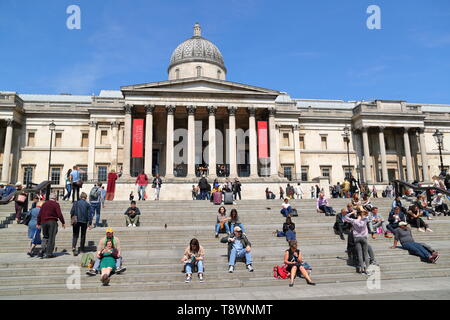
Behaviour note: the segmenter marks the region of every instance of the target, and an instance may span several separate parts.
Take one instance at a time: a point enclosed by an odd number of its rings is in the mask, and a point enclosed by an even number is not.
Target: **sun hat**
[[[399,223],[399,226],[407,226],[407,223],[403,221]]]

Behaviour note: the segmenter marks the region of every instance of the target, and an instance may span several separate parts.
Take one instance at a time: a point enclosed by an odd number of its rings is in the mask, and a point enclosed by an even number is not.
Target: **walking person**
[[[96,221],[94,225],[94,228],[100,226],[101,205],[101,183],[97,183],[91,190],[89,195],[89,199],[91,214],[91,215],[93,219],[95,215]]]
[[[311,191],[311,199],[315,199],[315,190],[314,186],[311,186],[310,193]]]
[[[232,188],[233,190],[234,200],[237,200],[237,196],[239,196],[239,200],[241,200],[241,184],[238,178],[235,178],[234,184],[233,184]]]
[[[138,176],[135,183],[138,187],[138,195],[139,199],[137,200],[145,200],[145,191],[148,184],[148,178],[146,174],[145,174],[143,170]]]
[[[207,180],[204,174],[200,179],[198,185],[198,186],[200,190],[200,200],[204,200],[206,199],[206,195],[208,188],[209,185]],[[214,188],[216,187],[214,183]]]
[[[204,281],[203,275],[204,271],[203,260],[204,260],[205,252],[204,248],[200,245],[197,239],[193,238],[190,242],[189,246],[184,250],[184,254],[181,260],[184,264],[184,270],[186,274],[186,278],[185,282],[187,283],[191,282],[192,278],[192,274],[196,269],[198,273],[198,277],[200,282]]]
[[[367,243],[368,230],[367,226],[368,220],[366,211],[357,211],[357,218],[355,219],[351,217],[351,214],[348,214],[344,219],[344,221],[349,222],[353,226],[353,230],[354,242],[358,258],[359,266],[358,264],[357,271],[359,273],[367,273],[367,269],[370,263],[368,249],[368,241]]]
[[[30,248],[28,252],[27,253],[30,257],[34,257],[34,250],[36,246],[41,244],[42,243],[41,236],[41,230],[37,228],[37,218],[39,214],[41,208],[44,202],[43,201],[39,201],[36,205],[36,207],[31,209],[29,213],[31,216],[30,220],[28,224],[28,237],[31,241],[30,242]]]
[[[73,169],[71,173],[70,174],[70,180],[72,184],[72,202],[75,202],[75,195],[76,197],[76,201],[77,201],[81,198],[79,197],[80,189],[83,183],[81,179],[81,175],[79,170],[77,166],[73,166]]]
[[[280,199],[282,199],[283,201],[284,197],[284,191],[282,187],[280,185],[279,191]]]
[[[104,208],[105,208],[106,193],[107,193],[103,185],[101,185],[101,190],[100,188],[101,194],[101,207]]]
[[[161,179],[159,174],[156,174],[155,178],[153,180],[152,184],[152,188],[154,188],[154,200],[159,200],[160,196],[160,192],[162,183],[162,179]]]
[[[58,231],[58,219],[62,224],[62,228],[65,229],[65,221],[61,211],[60,205],[57,201],[57,197],[56,193],[50,193],[50,199],[43,204],[37,218],[37,229],[42,228],[43,236],[42,251],[41,256],[44,258],[52,258],[56,256],[53,253],[55,246],[55,241],[56,235]]]
[[[77,249],[77,244],[81,229],[80,250],[82,253],[85,252],[85,248],[86,234],[87,229],[91,230],[93,217],[91,209],[91,205],[87,201],[87,193],[82,192],[80,196],[80,200],[73,203],[70,213],[71,218],[71,222],[73,230],[72,245],[72,251],[74,256],[77,256],[79,253]]]
[[[71,195],[72,189],[72,185],[70,177],[72,170],[73,169],[69,169],[66,175],[65,180],[65,188],[67,193],[64,195],[63,200],[69,200]]]
[[[16,221],[18,224],[22,222],[22,214],[27,211],[28,205],[28,194],[23,191],[23,187],[21,183],[17,181],[16,186],[16,190],[14,194],[15,210],[15,215]]]

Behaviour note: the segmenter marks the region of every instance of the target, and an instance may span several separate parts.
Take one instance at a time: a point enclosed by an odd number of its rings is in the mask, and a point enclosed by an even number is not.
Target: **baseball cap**
[[[113,233],[114,232],[112,228],[107,228],[106,231],[106,233]]]
[[[407,226],[407,223],[402,221],[402,222],[399,223],[399,226]]]
[[[237,225],[234,229],[234,231],[241,232],[242,232],[242,229],[238,226]]]

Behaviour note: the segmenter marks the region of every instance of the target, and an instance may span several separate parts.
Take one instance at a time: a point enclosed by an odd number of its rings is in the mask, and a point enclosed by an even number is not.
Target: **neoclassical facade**
[[[289,180],[307,185],[324,178],[333,184],[344,179],[346,174],[351,174],[368,183],[382,185],[393,179],[430,181],[432,176],[439,174],[440,160],[433,134],[438,128],[444,135],[443,161],[447,168],[450,158],[450,105],[417,104],[404,101],[354,101],[294,99],[284,92],[228,81],[224,60],[218,48],[211,42],[202,37],[200,26],[195,24],[193,37],[180,44],[173,52],[168,69],[168,80],[120,87],[120,90],[102,90],[98,96],[22,94],[14,92],[0,92],[0,179],[2,183],[37,182],[51,178],[55,186],[64,186],[64,175],[75,164],[82,169],[86,182],[105,181],[107,173],[112,169],[124,172],[120,181],[128,184],[141,171],[151,174],[161,173],[167,183],[193,183],[201,173],[212,177],[239,177],[248,182],[278,183]],[[350,130],[349,146],[343,135],[346,125]],[[56,128],[50,132],[49,125],[53,120]]]

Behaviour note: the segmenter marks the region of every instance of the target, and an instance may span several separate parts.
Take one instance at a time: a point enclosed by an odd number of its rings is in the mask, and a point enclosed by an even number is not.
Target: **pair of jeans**
[[[394,233],[395,229],[399,228],[398,223],[390,223],[385,227],[392,233]]]
[[[292,212],[292,207],[290,206],[287,208],[280,209],[282,210],[280,211],[283,216],[286,217]]]
[[[370,263],[368,251],[368,246],[367,237],[355,237],[354,239],[355,247],[358,258],[359,267],[362,268],[368,268]]]
[[[318,207],[320,208],[319,209],[324,212],[326,212],[324,213],[328,216],[333,214],[333,210],[332,207],[327,206],[323,205]]]
[[[86,232],[87,230],[87,223],[85,223],[77,222],[77,223],[73,225],[73,229],[72,248],[75,249],[76,249],[76,247],[78,240],[80,232],[81,229],[81,231],[80,248],[83,252],[85,248]]]
[[[245,229],[243,225],[244,224],[238,223],[240,224],[234,224],[232,223],[229,229],[230,229],[230,232],[233,233],[234,231],[235,226],[239,226],[241,229],[243,233],[245,233]]]
[[[70,184],[66,184],[66,189],[67,193],[66,194],[63,198],[64,200],[66,199],[70,199],[71,194],[72,190],[72,184],[68,183]]]
[[[101,263],[101,259],[98,258],[97,257],[93,267],[94,270],[99,271],[100,263]],[[122,257],[118,257],[116,260],[116,271],[121,268],[122,262]]]
[[[160,194],[160,192],[161,188],[159,187],[155,187],[154,190],[154,198],[155,200],[159,200]]]
[[[146,186],[140,186],[142,185],[138,186],[138,193],[139,199],[137,200],[145,200],[145,194]]]
[[[98,226],[100,225],[101,204],[100,202],[99,202],[91,202],[90,205],[90,214],[92,218],[96,217],[96,220],[95,225]]]
[[[80,188],[77,183],[74,182],[72,185],[72,202],[78,201],[80,199],[79,194]],[[76,201],[75,198],[75,194],[76,196]]]
[[[56,220],[51,220],[42,224],[43,239],[42,248],[43,252],[47,255],[52,255],[55,247],[55,243],[56,235],[58,231],[58,225]]]
[[[403,243],[402,246],[404,249],[408,250],[410,254],[418,256],[425,260],[428,260],[431,255],[431,254],[422,244],[414,242],[409,242],[407,243]]]
[[[230,233],[230,228],[228,224],[229,223],[224,223],[224,227],[227,233]],[[220,223],[217,223],[215,229],[216,233],[218,234],[220,231]]]
[[[207,197],[207,191],[205,190],[201,190],[200,194],[200,198],[201,200],[205,200]]]
[[[241,258],[245,256],[246,264],[247,265],[252,264],[252,261],[251,252],[248,252],[244,249],[246,248],[239,250],[239,251],[234,248],[232,248],[230,254],[229,260],[229,264],[230,266],[234,266],[236,261],[236,258]]]
[[[186,274],[192,274],[192,270],[194,266],[195,265],[191,263],[187,263],[186,265],[186,269],[185,270]],[[199,273],[203,273],[204,269],[203,268],[203,262],[202,260],[198,260],[196,264],[197,264],[198,272]]]
[[[382,222],[377,222],[375,223],[369,222],[368,226],[369,226],[370,233],[373,234],[377,233],[377,228],[380,227],[383,229],[383,233],[387,233],[387,226],[385,221],[380,221]]]
[[[237,196],[239,196],[239,200],[241,200],[241,191],[236,191],[238,192],[234,192],[234,200],[237,200]]]

